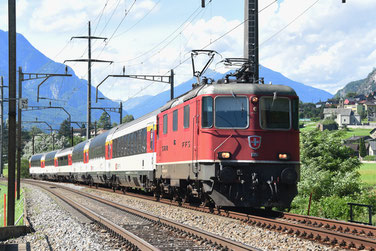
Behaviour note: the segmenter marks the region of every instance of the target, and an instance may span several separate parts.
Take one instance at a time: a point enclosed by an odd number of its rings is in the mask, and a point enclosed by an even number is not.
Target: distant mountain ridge
[[[332,98],[333,95],[328,92],[312,87],[303,84],[289,79],[284,76],[280,73],[271,70],[265,67],[261,67],[260,73],[259,75],[264,78],[265,83],[270,83],[278,85],[286,85],[292,87],[296,92],[300,99],[304,102],[311,102],[315,103],[320,101],[320,100],[324,101],[328,99]],[[132,99],[124,103],[124,109],[130,114],[137,118],[162,106],[170,99],[170,92],[169,90],[153,96],[149,96],[146,100],[145,98],[141,103],[140,101],[136,107]],[[193,78],[175,87],[174,91],[175,93],[175,97],[179,96],[192,89],[192,83],[196,83],[196,79]],[[217,80],[224,77],[227,73],[223,74],[208,69],[204,75],[215,80]]]
[[[345,97],[349,93],[353,93],[367,95],[371,93],[372,92],[376,91],[376,68],[374,68],[371,73],[369,73],[367,77],[364,79],[353,81],[349,83],[342,89],[338,91],[335,95],[335,97]]]
[[[86,121],[86,109],[87,81],[77,77],[72,69],[68,66],[68,72],[73,77],[52,77],[40,86],[40,97],[51,99],[65,100],[64,101],[42,100],[37,102],[37,86],[42,80],[23,81],[23,97],[28,98],[30,106],[49,106],[50,102],[54,106],[63,106],[71,115],[73,121]],[[21,34],[17,34],[17,67],[21,66],[24,73],[65,73],[65,65],[53,61],[44,55],[29,43],[25,37]],[[34,121],[36,118],[40,121],[45,121],[51,125],[54,129],[58,129],[60,125],[68,116],[64,112],[57,109],[46,109],[37,111],[24,111],[22,115],[24,121]],[[0,30],[0,76],[4,76],[4,84],[8,86],[8,33]],[[100,106],[107,107],[119,107],[119,103],[108,100],[102,100]],[[93,121],[99,118],[103,111],[93,109],[92,113]],[[7,117],[8,104],[4,102],[4,117]],[[95,100],[95,87],[92,86],[92,100]],[[112,117],[112,122],[119,122],[115,113]],[[8,97],[8,91],[4,90],[5,97]],[[30,127],[26,123],[24,127]],[[103,97],[102,93],[99,94]]]
[[[48,106],[50,102],[55,106],[62,106],[72,115],[72,121],[86,121],[86,109],[87,81],[77,77],[72,69],[68,67],[68,73],[72,74],[72,77],[55,77],[51,78],[42,85],[40,89],[40,97],[62,100],[65,101],[50,101],[42,99],[39,103],[37,101],[37,87],[41,80],[27,81],[23,81],[23,97],[29,98],[29,105],[34,106]],[[23,35],[17,33],[17,66],[22,66],[23,72],[42,73],[65,73],[65,65],[52,61],[31,45]],[[317,102],[321,100],[326,100],[333,96],[325,91],[302,84],[287,78],[281,74],[265,67],[261,67],[260,76],[264,77],[266,83],[272,82],[274,84],[288,85],[294,89],[303,102]],[[141,96],[125,101],[123,107],[125,111],[122,115],[131,114],[136,118],[163,106],[170,98],[170,91],[168,90],[153,96]],[[50,123],[52,127],[58,129],[61,123],[67,116],[64,112],[53,109],[47,109],[40,111],[27,111],[23,112],[23,121],[30,121],[36,119]],[[8,33],[0,30],[0,75],[5,77],[3,83],[8,84]],[[196,81],[195,77],[181,84],[175,83],[175,98],[192,89],[192,84]],[[93,104],[93,106],[110,107],[114,108],[119,107],[119,103],[108,100],[101,100],[100,104]],[[221,79],[225,75],[208,69],[205,75],[216,80]],[[102,112],[101,110],[92,110],[92,121],[99,119]],[[112,122],[119,123],[118,114],[111,113]],[[95,100],[95,87],[92,86],[92,101]],[[4,112],[5,117],[7,117],[7,103],[5,103]],[[105,95],[98,93],[102,97]]]

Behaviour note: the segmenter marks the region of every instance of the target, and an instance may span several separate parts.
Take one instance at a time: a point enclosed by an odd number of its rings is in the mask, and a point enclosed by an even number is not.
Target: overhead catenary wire
[[[286,25],[267,39],[259,44],[256,48],[256,49],[260,47],[262,45],[278,35],[279,34],[302,16],[315,5],[321,0],[316,0],[315,2],[308,7],[291,21]],[[245,20],[228,31],[216,39],[209,43],[200,49],[204,49],[221,39],[230,33],[238,28],[246,22],[249,20],[247,19]],[[189,57],[184,60],[171,69],[175,70],[177,68],[191,59]],[[265,7],[259,11],[259,13],[271,6],[273,4],[277,2],[277,0],[275,0]],[[167,75],[169,71],[165,73]]]
[[[184,20],[184,22],[179,25],[175,30],[168,35],[160,42],[154,46],[150,49],[143,53],[131,59],[120,61],[118,62],[129,62],[135,60],[144,56],[148,54],[157,48],[162,44],[165,42],[172,36],[182,27],[187,24],[187,23],[193,16],[195,17],[200,13],[202,12],[202,8],[200,7],[199,7],[193,11],[188,18]],[[195,13],[198,12],[198,14]]]
[[[121,32],[117,35],[113,37],[116,38],[122,35],[123,35],[131,30],[146,18],[159,4],[161,1],[162,0],[158,0],[152,8],[140,19],[134,24],[130,27],[124,31]]]
[[[99,19],[97,23],[96,24],[93,34],[95,34],[100,22],[104,12],[108,4],[108,2],[111,0],[107,0],[103,8],[102,7],[102,11],[100,13]]]

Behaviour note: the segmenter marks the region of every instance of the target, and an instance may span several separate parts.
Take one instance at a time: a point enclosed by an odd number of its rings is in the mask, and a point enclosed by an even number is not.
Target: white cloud
[[[133,17],[131,18],[137,19],[141,18],[148,12],[152,9],[153,9],[156,3],[154,2],[156,1],[148,0],[142,0],[144,1],[140,1],[136,2],[131,11],[130,14]],[[156,11],[156,10],[157,9],[153,10]],[[130,6],[129,7],[130,9]]]
[[[261,46],[260,57],[260,63],[267,67],[280,72],[292,79],[298,81],[333,92],[351,80],[357,80],[365,77],[367,73],[371,71],[374,64],[376,43],[375,44],[376,28],[372,16],[376,9],[376,2],[369,0],[344,3],[343,5],[340,1],[323,1],[319,2],[288,27],[272,39]],[[261,15],[260,42],[262,43],[289,23],[315,1],[290,0],[281,2],[279,13],[272,13],[278,7],[271,8]]]
[[[56,1],[44,0],[39,6],[35,6],[34,10],[29,21],[30,23],[30,27],[36,31],[48,32],[67,31],[72,31],[78,28],[82,29],[82,26],[88,22],[90,18],[94,18],[97,13],[102,9],[103,5],[103,1],[97,0],[90,1],[88,0],[84,0],[78,1],[74,0]]]

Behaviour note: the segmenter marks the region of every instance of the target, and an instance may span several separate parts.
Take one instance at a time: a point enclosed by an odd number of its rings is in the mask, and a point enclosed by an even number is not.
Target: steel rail
[[[357,234],[365,235],[371,237],[376,237],[376,226],[364,225],[348,222],[328,219],[311,216],[300,215],[296,214],[288,213],[283,212],[282,218],[287,220],[296,221],[303,224],[311,225],[333,230],[341,232]]]
[[[166,218],[162,217],[155,216],[144,211],[133,208],[113,202],[107,200],[94,195],[89,194],[78,190],[54,184],[54,186],[86,197],[127,212],[155,222],[164,226],[175,230],[176,231],[185,232],[190,236],[197,239],[199,238],[205,241],[205,243],[209,243],[215,246],[227,250],[246,251],[252,250],[259,251],[259,249],[219,236],[213,234],[197,228],[189,226],[184,225]],[[33,181],[29,184],[38,183],[37,181]]]
[[[217,209],[215,210],[205,207],[192,206],[187,203],[175,202],[171,200],[160,198],[159,201],[165,204],[172,205],[181,206],[187,209],[208,213],[239,220],[246,223],[269,229],[296,235],[298,237],[320,242],[327,244],[350,248],[365,249],[376,251],[376,238],[367,238],[359,235],[365,235],[369,237],[375,236],[374,234],[376,227],[367,225],[364,225],[309,216],[295,215],[297,216],[295,220],[293,218],[294,214],[287,213],[283,213],[282,216],[275,219],[243,213]],[[128,193],[128,195],[139,198],[150,200],[150,196]],[[110,189],[102,189],[106,191],[113,191]]]
[[[71,206],[84,215],[100,225],[107,229],[111,232],[116,236],[124,239],[127,243],[133,249],[152,251],[158,251],[160,250],[132,233],[121,227],[115,224],[103,217],[84,206],[77,203],[55,191],[51,189],[50,184],[43,183],[37,182],[26,182],[30,184],[36,185],[40,187],[49,192]],[[54,185],[56,187],[67,189],[63,187]]]
[[[189,209],[202,212],[215,214],[221,216],[240,220],[246,223],[256,225],[260,227],[264,227],[297,235],[299,237],[333,245],[337,244],[343,247],[376,250],[376,239],[372,239],[359,236],[361,234],[369,236],[375,236],[376,227],[365,225],[320,218],[311,216],[306,216],[296,215],[301,217],[301,221],[297,220],[293,223],[281,220],[281,219],[292,220],[294,214],[284,213],[286,217],[282,213],[282,218],[272,219],[255,215],[230,211],[224,210],[215,210],[205,207],[192,206],[186,203],[173,202],[172,200],[164,199],[160,198],[159,201],[166,204],[180,206]],[[131,196],[150,200],[150,196],[146,196],[137,194],[132,194]],[[310,222],[312,226],[308,226]]]

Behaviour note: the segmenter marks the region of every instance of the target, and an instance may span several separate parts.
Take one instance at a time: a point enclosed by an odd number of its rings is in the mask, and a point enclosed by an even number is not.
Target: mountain
[[[37,87],[41,83],[42,79],[37,80],[23,81],[23,97],[29,99],[29,106],[62,106],[70,113],[73,121],[86,121],[86,111],[87,81],[77,77],[72,69],[68,66],[68,72],[73,77],[52,77],[40,86],[40,92],[39,97],[45,98],[37,102]],[[65,73],[65,65],[55,62],[44,55],[29,43],[23,35],[17,33],[17,66],[21,66],[24,73]],[[320,100],[326,100],[333,96],[329,93],[291,80],[279,73],[271,70],[265,67],[261,67],[260,76],[264,77],[266,83],[272,82],[274,84],[288,85],[294,89],[303,102],[317,102]],[[170,98],[170,92],[169,90],[154,96],[146,95],[130,99],[124,102],[123,109],[127,112],[123,112],[124,115],[131,114],[136,118],[154,110],[164,105]],[[46,109],[37,111],[27,111],[23,112],[23,121],[33,121],[37,118],[40,121],[45,121],[50,124],[54,129],[58,129],[61,123],[67,116],[63,111],[56,109]],[[8,85],[8,33],[0,30],[0,76],[5,76],[4,81],[5,85]],[[192,89],[192,84],[197,80],[193,78],[175,87],[175,97],[179,96]],[[95,97],[95,89],[92,85],[91,89],[93,106],[109,107],[115,108],[119,107],[119,103],[108,100],[102,100],[98,105],[94,103]],[[208,77],[217,80],[224,77],[225,74],[218,73],[209,69],[204,75]],[[92,121],[98,120],[103,111],[99,110],[92,110]],[[118,122],[118,115],[111,112],[112,122]],[[5,110],[4,114],[7,118],[7,103],[5,103]],[[99,96],[105,96],[99,92]],[[3,93],[8,93],[6,89]]]
[[[368,74],[368,76],[364,79],[359,80],[350,82],[342,89],[338,91],[335,95],[335,97],[344,97],[349,93],[353,93],[367,95],[371,93],[372,92],[376,91],[376,67],[372,72]]]
[[[265,67],[261,67],[260,73],[259,75],[263,77],[266,84],[267,83],[272,82],[272,84],[285,85],[292,87],[296,92],[300,99],[304,102],[318,102],[321,100],[326,100],[332,98],[332,94],[322,90],[312,87],[303,84],[289,79],[280,73],[271,70]],[[170,99],[170,92],[169,90],[154,96],[148,96],[147,98],[143,98],[143,101],[137,100],[137,105],[138,106],[134,105],[134,100],[132,99],[124,103],[124,109],[130,114],[137,118],[162,106]],[[196,78],[193,78],[175,87],[174,92],[176,97],[181,95],[188,91],[192,89],[192,83],[196,82]],[[223,74],[208,69],[204,75],[215,80],[223,78],[227,73]]]
[[[40,97],[44,98],[37,102],[37,87],[44,79],[23,81],[23,97],[28,98],[29,106],[62,106],[71,114],[72,121],[86,121],[87,81],[77,77],[72,69],[68,66],[68,74],[72,74],[72,77],[52,77],[40,86]],[[65,65],[55,62],[44,55],[31,45],[23,35],[17,33],[17,66],[22,68],[23,73],[65,73]],[[53,129],[58,129],[61,123],[65,119],[69,116],[59,109],[44,109],[46,110],[28,111],[23,111],[23,121],[33,121],[37,118],[40,121],[45,121],[51,125]],[[4,85],[8,85],[8,33],[0,30],[0,76],[4,76]],[[99,106],[106,107],[119,107],[119,103],[108,100],[102,100]],[[92,121],[98,120],[103,111],[99,110],[92,110]],[[92,96],[92,103],[95,107],[95,87],[92,86],[91,90]],[[111,114],[112,122],[118,122],[118,118],[117,114]],[[7,117],[8,104],[5,102],[4,111],[4,116]],[[8,89],[4,90],[5,97],[8,97]],[[25,123],[24,127],[30,127]],[[99,96],[103,97],[102,92]]]

